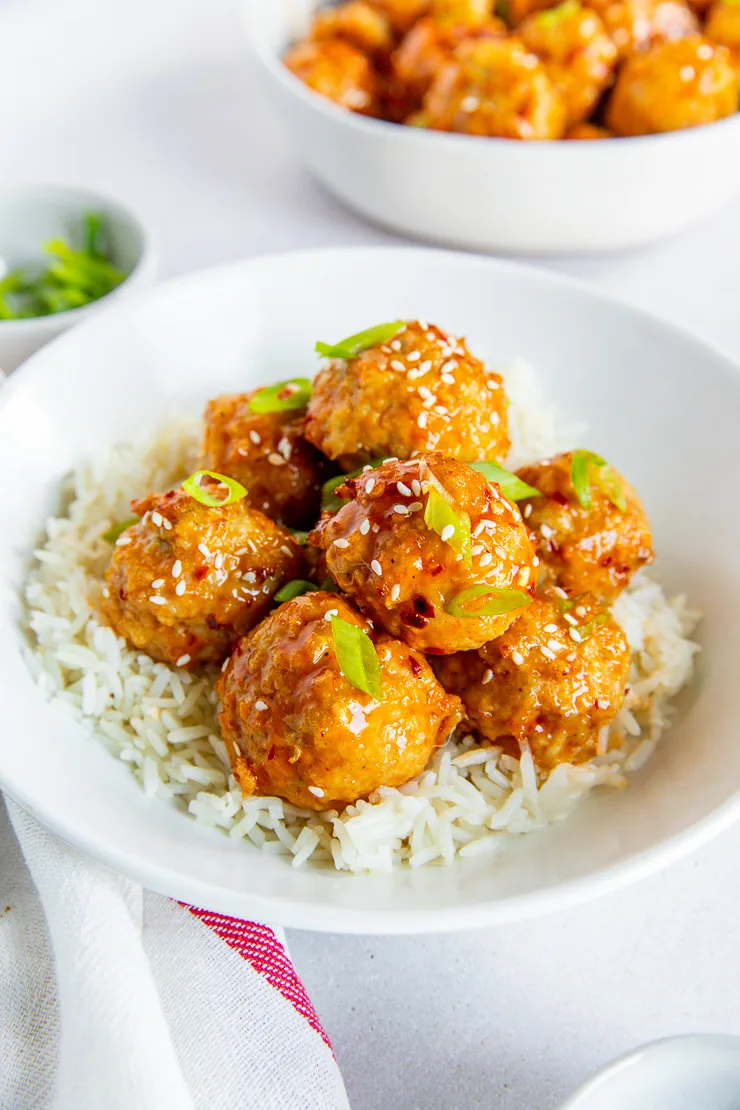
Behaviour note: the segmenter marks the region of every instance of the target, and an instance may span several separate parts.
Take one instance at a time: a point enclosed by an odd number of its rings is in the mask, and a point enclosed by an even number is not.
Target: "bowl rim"
[[[740,110],[725,118],[698,126],[671,131],[637,136],[614,136],[618,141],[617,150],[611,153],[613,143],[604,141],[546,140],[540,139],[525,141],[501,137],[476,136],[460,133],[435,131],[391,122],[364,115],[342,107],[311,89],[286,67],[281,56],[263,44],[251,31],[248,10],[261,0],[245,0],[244,20],[247,26],[248,39],[253,51],[267,72],[284,87],[287,92],[329,119],[352,127],[369,136],[384,136],[392,141],[407,141],[422,147],[431,144],[441,147],[445,144],[449,147],[450,156],[460,152],[461,144],[485,144],[494,151],[517,149],[522,151],[521,157],[536,157],[544,149],[551,151],[569,150],[586,148],[586,154],[575,155],[582,158],[594,157],[593,148],[605,152],[606,157],[616,157],[620,149],[636,147],[643,152],[648,148],[669,147],[686,140],[687,132],[698,141],[712,141],[711,137],[722,131],[740,130]]]
[[[39,814],[33,796],[19,784],[7,781],[0,765],[0,789],[55,834],[112,869],[159,893],[238,918],[247,914],[255,920],[314,931],[362,935],[421,935],[473,930],[526,920],[582,904],[640,881],[698,849],[740,820],[740,787],[721,804],[693,824],[598,871],[559,882],[546,888],[472,905],[411,908],[400,911],[371,911],[337,905],[310,904],[279,892],[268,896],[227,890],[206,879],[185,875],[165,864],[127,855],[125,844],[103,844],[91,830],[76,830],[63,814]],[[477,268],[496,269],[552,284],[626,311],[679,337],[683,343],[717,357],[725,374],[740,377],[740,363],[725,351],[675,323],[589,283],[524,262],[419,246],[385,245],[355,246],[348,245],[276,252],[234,260],[175,277],[108,307],[89,324],[100,329],[105,319],[133,312],[150,297],[171,298],[192,285],[197,286],[211,275],[235,274],[252,267],[299,259],[354,255],[360,265],[367,254],[438,259]],[[17,391],[44,374],[48,351],[75,342],[73,332],[66,332],[31,357],[0,388],[0,411],[9,404]],[[345,876],[340,881],[374,880],[375,875]]]
[[[0,336],[35,331],[57,331],[60,327],[83,321],[91,311],[106,303],[124,289],[138,284],[154,265],[154,254],[150,235],[140,217],[129,207],[114,196],[85,187],[41,181],[0,186],[0,208],[16,199],[37,198],[41,200],[54,197],[67,199],[71,202],[79,202],[81,209],[91,206],[98,207],[115,216],[130,227],[137,235],[140,245],[137,259],[133,267],[118,286],[103,296],[85,305],[52,314],[21,319],[0,320]]]

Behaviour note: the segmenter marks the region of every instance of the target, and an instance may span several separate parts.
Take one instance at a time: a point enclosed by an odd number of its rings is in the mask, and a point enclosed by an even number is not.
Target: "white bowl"
[[[117,202],[89,190],[50,185],[31,185],[0,189],[0,261],[5,272],[43,259],[42,243],[55,238],[67,238],[79,228],[83,212],[91,210],[105,214],[110,232],[112,262],[129,273],[124,282],[104,298],[77,309],[42,317],[10,321],[0,320],[0,371],[9,372],[48,341],[70,327],[85,320],[103,304],[151,281],[155,272],[155,261],[144,229],[137,217]]]
[[[732,363],[697,340],[638,311],[549,273],[467,255],[399,248],[334,250],[289,254],[237,263],[162,286],[110,309],[38,353],[0,389],[0,470],[5,476],[0,544],[0,786],[63,837],[147,886],[222,912],[312,929],[383,933],[424,932],[512,921],[585,899],[650,873],[713,835],[740,814],[740,690],[736,665],[740,649],[740,516],[736,512],[736,445],[740,416],[740,377]],[[380,319],[425,317],[468,337],[473,349],[494,364],[522,354],[538,369],[548,393],[572,416],[590,423],[587,444],[604,453],[642,491],[654,528],[661,577],[669,592],[685,591],[702,610],[700,673],[656,754],[626,789],[589,798],[570,821],[515,841],[495,858],[464,859],[447,868],[401,869],[390,875],[350,876],[329,870],[303,870],[201,826],[161,801],[147,800],[128,771],[70,717],[41,700],[21,656],[19,589],[43,518],[57,503],[60,479],[73,463],[177,410],[197,411],[208,396],[316,370],[313,342],[353,333]]]
[[[305,32],[311,12],[324,0],[242,0],[257,65],[298,155],[321,182],[348,205],[370,219],[407,235],[479,251],[582,252],[634,247],[678,232],[727,203],[740,189],[740,114],[715,124],[662,135],[606,141],[526,142],[443,134],[372,120],[342,109],[308,89],[280,61],[285,48]]]
[[[575,1093],[560,1110],[686,1110],[736,1110],[740,1105],[740,1037],[718,1035],[691,1035],[670,1038],[647,1045],[612,1063]]]

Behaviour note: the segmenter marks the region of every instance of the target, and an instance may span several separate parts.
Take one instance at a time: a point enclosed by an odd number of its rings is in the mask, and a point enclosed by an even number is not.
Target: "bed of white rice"
[[[420,777],[398,789],[385,788],[341,812],[311,813],[270,797],[243,798],[233,777],[219,730],[213,668],[196,674],[158,663],[132,649],[96,619],[96,606],[111,548],[100,537],[112,524],[130,515],[129,498],[172,485],[194,469],[199,422],[184,418],[171,421],[137,443],[111,448],[104,456],[83,465],[69,478],[60,515],[46,522],[46,538],[37,551],[26,587],[30,640],[28,663],[44,695],[78,716],[134,774],[148,797],[179,806],[196,820],[261,849],[285,856],[295,868],[308,863],[352,872],[389,869],[402,863],[416,867],[502,849],[511,834],[525,833],[562,819],[595,787],[620,787],[650,756],[670,717],[669,701],[691,678],[696,647],[689,638],[698,618],[679,596],[668,601],[658,583],[646,573],[638,574],[612,610],[632,645],[633,665],[627,702],[610,730],[601,737],[602,754],[580,766],[560,765],[547,779],[539,779],[529,755],[519,761],[491,746],[479,747],[469,735],[458,735],[437,753]],[[511,405],[512,467],[574,446],[580,429],[565,426],[545,402],[531,368],[519,363],[504,372]]]

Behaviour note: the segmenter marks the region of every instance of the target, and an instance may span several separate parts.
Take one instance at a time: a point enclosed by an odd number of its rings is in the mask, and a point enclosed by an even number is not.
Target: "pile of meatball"
[[[215,475],[208,505],[181,488],[151,494],[131,503],[138,518],[116,541],[101,601],[104,620],[138,650],[181,669],[222,664],[217,680],[223,736],[236,778],[244,792],[277,796],[305,810],[334,810],[414,778],[461,723],[483,744],[517,755],[528,751],[543,776],[560,763],[586,761],[603,749],[608,729],[625,696],[631,662],[629,646],[608,608],[636,570],[653,561],[650,528],[637,494],[604,461],[581,451],[588,495],[574,485],[574,454],[565,454],[522,469],[524,500],[511,501],[476,463],[504,463],[509,452],[508,404],[502,379],[471,353],[464,341],[422,320],[391,325],[388,339],[322,365],[304,407],[254,412],[254,393],[220,396],[205,407],[202,466]],[[341,667],[333,634],[334,617],[367,635],[376,656],[383,696],[363,692]],[[467,549],[427,511],[432,497],[450,520],[469,524]],[[223,504],[216,494],[224,474],[242,485],[242,497]]]
[[[713,122],[737,112],[740,100],[740,7],[737,0],[566,0],[556,6],[551,0],[348,0],[318,11],[307,39],[287,51],[285,65],[313,90],[349,110],[385,120],[438,131],[526,140],[597,139],[672,131]]]

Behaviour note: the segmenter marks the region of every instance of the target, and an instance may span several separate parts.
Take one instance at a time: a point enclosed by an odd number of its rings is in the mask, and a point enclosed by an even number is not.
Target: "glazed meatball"
[[[426,14],[430,8],[430,0],[368,0],[374,8],[383,13],[389,21],[395,33],[400,36],[406,33],[417,20]]]
[[[538,598],[503,635],[475,652],[463,653],[435,661],[435,670],[447,690],[460,696],[465,707],[466,723],[487,741],[531,751],[535,764],[543,771],[551,771],[557,764],[585,762],[607,748],[601,731],[613,720],[624,699],[631,659],[629,646],[623,633],[600,603],[586,596],[571,603],[557,603],[558,599]]]
[[[503,460],[509,451],[507,403],[500,376],[489,369],[469,352],[464,340],[450,336],[437,327],[417,322],[406,324],[393,340],[372,347],[350,360],[333,360],[317,374],[306,420],[305,437],[346,471],[383,457],[394,456],[404,458],[434,449],[464,461]]]
[[[535,552],[517,507],[502,497],[498,488],[466,465],[436,453],[407,461],[391,460],[348,481],[337,492],[352,499],[333,516],[326,515],[308,539],[325,550],[328,570],[340,588],[385,631],[430,654],[444,654],[476,648],[506,630],[535,591]],[[498,615],[477,616],[464,600],[461,613],[454,614],[455,598],[474,587],[487,587],[493,592],[515,590],[521,601],[515,610]],[[440,495],[458,516],[466,513],[470,521],[472,558],[468,564],[447,528],[454,534],[454,525],[446,525],[438,532],[425,523],[430,496],[438,502]]]
[[[421,123],[433,130],[464,133],[472,135],[528,140],[561,139],[565,131],[566,111],[563,102],[539,60],[517,38],[464,41],[457,49],[453,60],[439,71],[424,100]]]
[[[364,0],[348,0],[336,6],[319,10],[312,25],[311,36],[316,40],[340,39],[367,53],[381,58],[388,55],[393,45],[393,32],[387,16]]]
[[[380,85],[379,77],[367,55],[348,43],[337,39],[324,41],[309,40],[290,49],[284,59],[285,65],[302,81],[317,93],[333,101],[342,107],[365,115],[377,115],[379,107]]]
[[[567,0],[557,8],[531,16],[519,28],[518,33],[527,48],[539,57],[549,77],[565,104],[568,127],[581,122],[591,114],[612,79],[616,62],[616,49],[597,13],[582,8],[578,0]]]
[[[732,61],[736,69],[740,69],[740,6],[733,3],[726,3],[721,0],[716,0],[710,9],[705,27],[705,35],[712,43],[716,43],[725,47],[730,51]],[[709,56],[706,44],[703,51],[706,61]]]
[[[582,141],[589,140],[599,140],[613,137],[612,133],[603,127],[588,123],[580,123],[571,128],[565,135],[565,139]]]
[[[619,75],[608,106],[606,118],[607,125],[619,135],[630,136],[677,130],[713,122],[737,112],[740,99],[740,79],[727,49],[713,44],[701,36],[693,36],[677,42],[663,44],[642,55],[637,55],[629,59]]]
[[[116,633],[157,660],[189,668],[203,662],[220,662],[228,655],[233,643],[262,619],[272,606],[272,597],[282,584],[301,575],[304,556],[290,533],[241,501],[215,508],[205,507],[181,489],[132,501],[132,510],[142,519],[119,537],[107,574],[102,609],[103,617]]]
[[[698,31],[698,24],[695,14],[684,0],[586,0],[587,6],[599,14],[617,49],[620,60],[635,53],[644,51],[659,43],[679,40]]]
[[[338,808],[366,797],[381,786],[400,786],[422,771],[434,749],[442,745],[461,719],[461,706],[456,696],[446,694],[423,656],[397,640],[374,633],[369,624],[351,605],[336,595],[322,592],[304,595],[282,605],[249,636],[240,641],[216,687],[224,706],[220,716],[224,740],[237,778],[245,793],[276,795],[299,807],[316,810]],[[380,702],[352,686],[342,672],[335,652],[331,614],[369,634],[377,652],[384,699]]]
[[[393,57],[393,70],[398,80],[419,105],[441,68],[452,60],[456,48],[465,40],[471,38],[500,38],[506,35],[506,25],[501,21],[492,17],[482,24],[472,26],[466,23],[449,23],[428,16],[415,24],[402,41]]]
[[[523,501],[520,505],[526,522],[536,535],[545,580],[552,579],[570,595],[589,593],[601,599],[613,599],[627,584],[635,571],[653,561],[652,541],[649,523],[639,498],[626,481],[614,471],[591,466],[589,472],[591,506],[586,509],[579,500],[571,479],[574,456],[572,452],[519,470],[519,477],[540,491],[540,496]],[[600,482],[611,475],[616,487],[607,492]],[[623,498],[623,510],[614,503],[615,489],[617,500]]]
[[[208,402],[204,415],[203,467],[237,479],[247,490],[246,503],[289,527],[300,528],[312,526],[318,518],[322,484],[331,474],[330,463],[303,437],[305,409],[255,414],[249,407],[250,394],[223,395]]]

